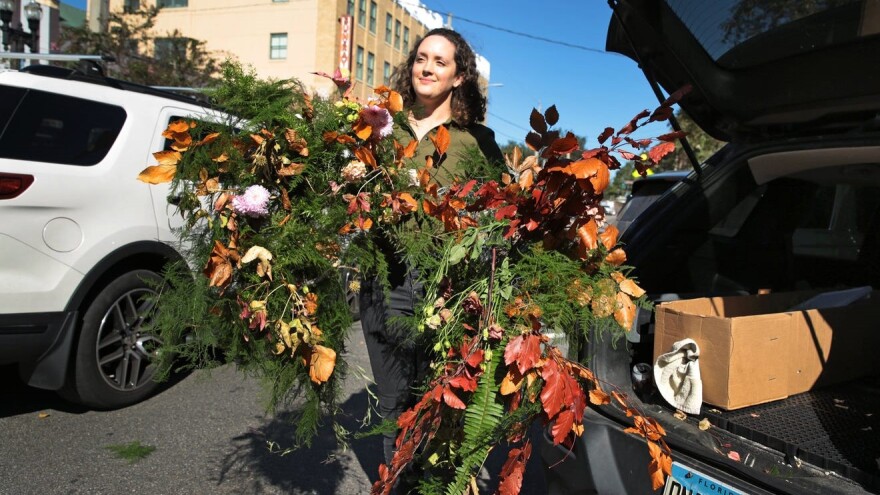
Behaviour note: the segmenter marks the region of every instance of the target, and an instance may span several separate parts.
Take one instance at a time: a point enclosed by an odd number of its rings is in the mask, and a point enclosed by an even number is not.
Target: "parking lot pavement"
[[[160,394],[139,404],[118,411],[90,411],[63,402],[52,393],[24,387],[16,378],[14,369],[0,367],[0,495],[51,494],[359,494],[368,493],[381,459],[381,441],[378,436],[353,440],[349,450],[340,449],[330,431],[318,435],[311,447],[282,455],[270,451],[270,444],[282,449],[290,446],[294,429],[290,422],[296,411],[295,404],[271,415],[263,408],[261,387],[257,380],[226,366],[215,370],[194,372],[169,384]],[[368,407],[368,394],[361,381],[352,374],[345,384],[340,422],[350,431],[356,431]],[[370,374],[360,326],[352,327],[347,360]],[[546,492],[537,452],[528,466],[522,495],[534,495]],[[108,447],[134,443],[155,447],[153,452],[133,463],[121,458]],[[504,455],[501,451],[491,459],[494,466],[500,466]]]

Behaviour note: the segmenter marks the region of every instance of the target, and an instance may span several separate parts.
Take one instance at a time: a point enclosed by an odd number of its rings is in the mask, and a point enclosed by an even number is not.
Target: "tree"
[[[682,130],[688,133],[686,138],[698,160],[700,164],[708,158],[723,146],[725,142],[717,140],[706,133],[685,113],[680,109],[675,116]],[[654,169],[655,172],[659,171],[674,170],[686,170],[692,168],[690,161],[681,145],[677,143],[675,150],[664,158]]]
[[[102,32],[92,32],[87,25],[80,27],[63,27],[58,45],[61,53],[110,55],[116,59],[104,69],[107,76],[147,85],[200,88],[213,84],[219,72],[219,62],[206,49],[205,42],[186,37],[178,31],[157,35],[154,30],[156,17],[159,10],[156,6],[129,13],[110,13],[106,30]]]

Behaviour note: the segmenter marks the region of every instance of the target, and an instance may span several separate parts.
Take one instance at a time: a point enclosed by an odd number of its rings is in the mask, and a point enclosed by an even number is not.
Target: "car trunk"
[[[707,164],[702,178],[692,175],[681,187],[662,197],[630,226],[623,239],[641,286],[658,302],[702,297],[753,294],[761,292],[819,291],[864,286],[880,287],[880,149],[868,138],[853,138],[834,146],[834,154],[806,140],[761,148],[733,146]],[[727,411],[708,404],[683,423],[694,427],[705,417],[714,427],[704,434],[692,428],[683,436],[680,422],[671,415],[676,411],[655,391],[640,394],[646,410],[663,421],[671,442],[684,450],[710,445],[702,458],[729,464],[733,470],[752,471],[746,475],[788,493],[823,492],[859,493],[880,491],[880,376],[876,365],[865,375],[762,404]],[[638,363],[654,363],[654,314],[642,314],[639,329],[628,335],[629,355],[610,360],[593,355],[593,364],[605,380],[618,385],[631,379],[628,370]],[[702,354],[700,359],[710,360],[718,357]]]

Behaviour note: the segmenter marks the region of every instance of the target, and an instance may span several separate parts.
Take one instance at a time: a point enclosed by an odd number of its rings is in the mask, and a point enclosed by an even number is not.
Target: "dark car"
[[[689,171],[682,171],[677,170],[656,173],[634,180],[626,202],[617,213],[615,225],[622,234],[636,218],[676,184],[683,180],[689,175]]]
[[[621,238],[640,284],[655,302],[708,296],[826,290],[867,286],[880,288],[880,118],[880,7],[873,1],[612,0],[614,11],[606,47],[638,62],[661,96],[689,84],[693,89],[681,102],[682,107],[709,135],[730,143],[649,205],[628,225]],[[614,346],[595,338],[579,352],[607,389],[625,391],[634,406],[657,420],[665,428],[674,463],[665,487],[654,492],[648,474],[649,457],[644,439],[623,431],[633,422],[616,406],[589,406],[584,419],[584,435],[570,448],[545,441],[541,448],[549,494],[667,494],[880,493],[880,361],[863,357],[876,352],[877,338],[869,334],[849,363],[872,371],[857,378],[758,405],[725,411],[703,403],[700,412],[680,420],[646,377],[653,366],[655,322],[651,311],[641,312],[623,344]],[[712,426],[704,430],[698,424],[705,418]]]

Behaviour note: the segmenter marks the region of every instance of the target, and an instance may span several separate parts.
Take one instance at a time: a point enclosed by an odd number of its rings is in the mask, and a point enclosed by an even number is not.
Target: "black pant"
[[[414,314],[414,307],[423,295],[415,273],[407,272],[402,281],[392,288],[387,302],[379,280],[373,279],[363,281],[360,296],[361,323],[377,390],[380,414],[383,418],[395,420],[402,412],[416,403],[415,389],[427,375],[429,361],[426,351],[418,344],[408,327],[392,319],[396,316],[410,316]],[[385,462],[390,465],[394,450],[396,431],[384,434],[383,442]]]

